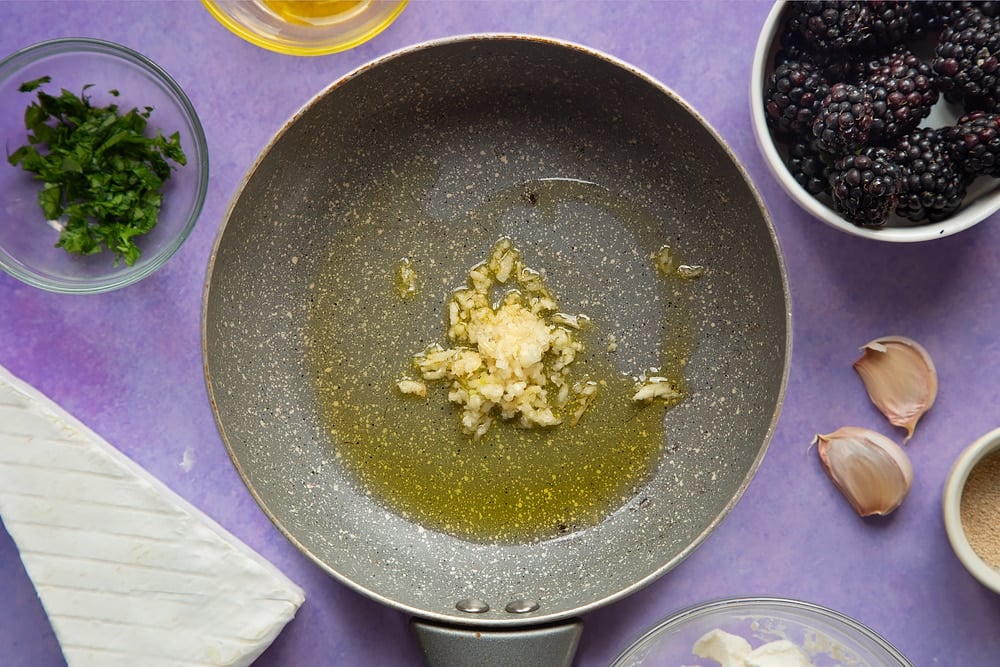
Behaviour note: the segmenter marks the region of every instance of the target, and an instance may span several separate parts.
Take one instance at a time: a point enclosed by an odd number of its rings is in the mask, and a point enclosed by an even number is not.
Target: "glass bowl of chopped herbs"
[[[6,155],[0,166],[0,269],[30,285],[61,293],[98,293],[124,287],[152,274],[178,250],[195,225],[204,203],[208,180],[208,153],[203,128],[187,95],[167,72],[142,54],[118,44],[87,38],[68,38],[42,42],[13,53],[0,62],[0,126]]]

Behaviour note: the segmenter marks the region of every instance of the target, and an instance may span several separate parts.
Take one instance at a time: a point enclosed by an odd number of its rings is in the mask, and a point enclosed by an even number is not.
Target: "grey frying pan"
[[[428,662],[444,664],[569,664],[579,632],[576,616],[631,593],[674,567],[701,543],[740,498],[766,451],[782,401],[790,354],[789,297],[780,249],[760,196],[723,142],[691,108],[659,83],[620,61],[579,46],[538,37],[481,34],[422,44],[384,57],[330,85],[289,120],[250,169],[220,231],[209,268],[202,320],[206,378],[218,424],[233,461],[258,503],[290,541],[342,583],[413,616]],[[565,461],[545,450],[546,437],[504,443],[502,426],[479,442],[463,439],[442,392],[438,404],[400,398],[393,385],[423,345],[442,339],[448,295],[501,237],[512,240],[569,311],[586,313],[594,322],[593,352],[621,375],[669,365],[683,389],[682,400],[640,411],[628,406],[595,413]],[[541,514],[581,502],[604,474],[604,505],[585,516],[510,534],[478,535],[470,507],[499,507],[498,522],[519,520],[518,499],[532,498],[541,475],[576,478],[534,503]],[[705,272],[694,280],[666,280],[649,266],[663,245]],[[629,448],[639,429],[614,442],[601,429],[622,415],[659,438],[648,452]],[[394,278],[402,258],[411,261],[422,285],[414,299],[403,299]],[[439,501],[427,515],[400,489],[436,487]],[[473,459],[489,461],[505,445],[509,466],[456,477],[455,469],[474,470]]]

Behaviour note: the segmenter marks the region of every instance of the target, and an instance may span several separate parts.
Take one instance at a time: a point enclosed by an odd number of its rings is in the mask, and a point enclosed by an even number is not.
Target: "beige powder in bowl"
[[[960,510],[962,526],[971,547],[986,563],[995,569],[1000,570],[1000,449],[988,453],[970,472],[961,497]]]

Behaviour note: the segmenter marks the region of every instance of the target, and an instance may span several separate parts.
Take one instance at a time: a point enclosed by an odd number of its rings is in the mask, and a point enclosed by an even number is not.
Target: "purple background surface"
[[[606,665],[646,627],[682,607],[713,598],[752,594],[802,598],[850,614],[886,637],[920,666],[995,665],[1000,654],[1000,599],[966,574],[948,546],[939,511],[942,487],[951,463],[968,442],[999,425],[1000,299],[999,231],[995,218],[957,236],[917,245],[890,245],[850,237],[806,216],[785,196],[763,162],[749,127],[748,84],[753,49],[771,2],[413,1],[396,22],[374,40],[346,53],[314,58],[282,56],[245,43],[216,23],[199,2],[128,1],[0,2],[0,54],[55,36],[87,36],[113,40],[143,52],[170,72],[191,97],[205,127],[211,156],[211,185],[200,222],[182,249],[158,273],[136,285],[97,297],[47,294],[0,274],[0,363],[44,392],[276,564],[307,591],[307,603],[257,664],[263,667],[311,665],[420,665],[405,616],[344,588],[303,557],[275,530],[251,498],[230,463],[212,418],[202,375],[199,322],[205,267],[221,219],[247,168],[280,125],[316,92],[357,66],[392,50],[431,38],[483,31],[524,32],[576,41],[628,61],[665,83],[697,108],[728,142],[757,184],[773,217],[787,262],[793,302],[794,354],[784,409],[773,442],[759,472],[735,510],[689,559],[655,583],[625,600],[587,615],[576,665]],[[882,334],[906,334],[924,343],[938,364],[941,390],[937,401],[908,447],[916,473],[913,491],[902,507],[888,520],[860,520],[827,480],[809,444],[814,434],[850,424],[874,428],[900,439],[870,404],[851,366],[859,345]],[[64,664],[54,636],[7,532],[0,532],[0,665],[47,667]],[[186,449],[194,458],[189,472],[180,467]]]

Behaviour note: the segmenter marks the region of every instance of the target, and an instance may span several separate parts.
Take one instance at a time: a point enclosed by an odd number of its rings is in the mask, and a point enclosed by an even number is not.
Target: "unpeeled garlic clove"
[[[920,417],[935,403],[938,386],[936,370],[932,359],[922,346],[910,338],[899,336],[887,336],[872,341],[862,347],[863,354],[853,365],[860,376],[872,401],[893,425],[907,429],[907,435],[903,442],[910,440]]]
[[[821,463],[834,484],[843,494],[860,516],[887,515],[897,508],[909,492],[912,482],[912,466],[904,450],[889,438],[869,429],[848,426],[826,435],[817,435],[815,439]]]

